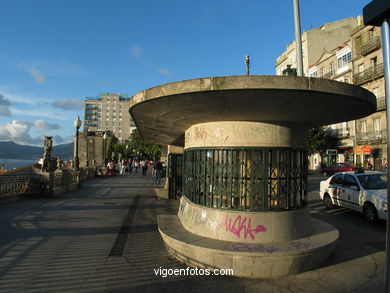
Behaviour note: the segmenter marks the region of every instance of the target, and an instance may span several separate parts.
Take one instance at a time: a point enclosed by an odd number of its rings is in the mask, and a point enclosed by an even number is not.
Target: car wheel
[[[378,216],[377,211],[374,205],[370,203],[366,204],[363,210],[363,213],[366,220],[371,224],[372,224],[378,221]]]
[[[324,204],[326,208],[327,209],[332,209],[334,205],[333,204],[332,200],[328,194],[327,193],[324,197],[323,202],[324,200]]]

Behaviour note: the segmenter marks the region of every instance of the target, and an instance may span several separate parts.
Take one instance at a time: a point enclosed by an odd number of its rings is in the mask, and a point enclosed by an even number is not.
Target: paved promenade
[[[81,189],[50,199],[34,199],[0,202],[0,292],[222,292],[226,293],[231,292],[361,292],[382,292],[384,268],[385,222],[373,226],[365,223],[360,214],[343,209],[326,211],[318,198],[318,183],[321,178],[311,178],[309,187],[312,216],[334,225],[340,230],[340,242],[329,260],[322,268],[300,274],[277,279],[253,280],[222,276],[169,276],[165,278],[156,275],[154,271],[160,269],[186,269],[186,266],[169,257],[157,229],[156,214],[176,214],[179,202],[155,199],[151,175],[143,178],[140,174],[136,176],[117,176],[113,178],[99,178],[84,182]]]

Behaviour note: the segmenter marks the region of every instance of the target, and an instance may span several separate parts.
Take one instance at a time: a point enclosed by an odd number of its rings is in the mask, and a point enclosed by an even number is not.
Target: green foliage
[[[115,151],[115,145],[117,144],[118,140],[115,136],[111,137],[110,138],[110,142],[106,155],[106,160],[108,160],[112,159],[112,155],[114,152],[114,159],[117,159],[117,155]]]
[[[134,129],[131,134],[130,137],[129,148],[130,152],[137,154],[138,154],[142,157],[147,157],[145,158],[153,159],[157,156],[161,154],[161,146],[157,144],[145,142],[140,135],[137,129]]]
[[[333,148],[338,143],[335,140],[326,134],[324,127],[316,127],[308,130],[308,144],[309,152],[312,153],[318,152],[321,153],[327,149],[328,148]]]

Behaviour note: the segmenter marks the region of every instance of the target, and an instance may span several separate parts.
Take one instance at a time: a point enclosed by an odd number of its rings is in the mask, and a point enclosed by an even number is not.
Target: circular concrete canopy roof
[[[292,76],[227,76],[221,77],[202,78],[171,83],[155,87],[139,92],[131,98],[129,111],[143,139],[147,141],[162,144],[184,146],[184,132],[191,126],[199,123],[219,121],[254,121],[284,125],[299,125],[305,128],[347,121],[364,117],[376,111],[376,97],[370,91],[355,85],[324,79]]]

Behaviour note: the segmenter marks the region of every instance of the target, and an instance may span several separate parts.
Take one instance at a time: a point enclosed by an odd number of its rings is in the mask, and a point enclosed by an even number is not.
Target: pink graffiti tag
[[[225,221],[221,225],[225,225],[226,231],[228,231],[234,234],[237,238],[241,238],[241,233],[242,231],[245,239],[249,236],[254,240],[255,239],[255,235],[254,234],[266,231],[265,227],[261,225],[257,225],[253,230],[251,224],[252,226],[251,220],[253,219],[245,217],[243,219],[240,214],[240,216],[239,216],[234,220],[227,215],[226,214]]]

